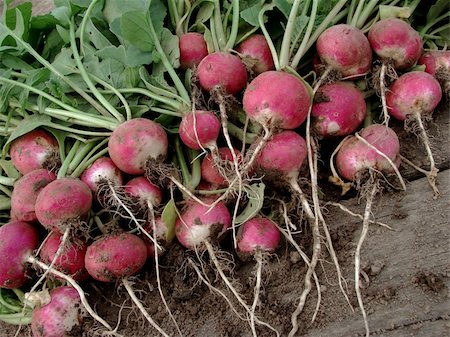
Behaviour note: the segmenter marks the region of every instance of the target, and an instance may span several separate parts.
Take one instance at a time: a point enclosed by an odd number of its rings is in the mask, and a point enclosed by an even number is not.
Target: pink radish
[[[320,135],[325,137],[332,136],[343,136],[351,134],[357,129],[364,119],[366,115],[366,105],[363,94],[351,83],[343,82],[337,82],[321,86],[314,97],[314,103],[312,107],[312,115],[314,118],[314,129]]]
[[[154,206],[158,206],[161,202],[162,198],[162,192],[160,188],[156,185],[151,182],[146,178],[142,176],[131,179],[124,187],[126,192],[126,193],[133,198],[135,198],[142,207],[148,207],[148,203],[150,203]]]
[[[156,329],[164,336],[170,336],[162,330],[153,320],[134,293],[128,278],[141,270],[145,263],[147,258],[147,248],[144,242],[138,236],[128,233],[117,233],[119,234],[106,235],[96,240],[88,247],[85,258],[85,266],[90,275],[95,279],[102,282],[112,282],[121,280],[131,298],[141,312],[150,323]]]
[[[255,309],[258,304],[262,278],[263,254],[271,253],[275,251],[278,246],[280,239],[280,232],[276,224],[267,218],[257,216],[243,223],[239,228],[237,236],[238,240],[237,243],[238,253],[241,258],[245,259],[249,256],[253,256],[256,261],[256,280],[253,293],[254,293],[254,298],[250,316],[252,330],[255,330]]]
[[[67,275],[70,275],[75,281],[84,281],[88,276],[84,263],[87,246],[86,242],[80,239],[73,238],[65,243],[62,251],[53,264],[54,268],[62,272]],[[41,260],[47,264],[51,264],[56,255],[59,248],[62,243],[62,235],[58,233],[51,233],[49,237],[45,241],[42,246],[40,253]]]
[[[214,149],[217,147],[216,142],[220,132],[221,123],[215,114],[209,111],[199,110],[189,112],[183,116],[179,128],[179,135],[184,144],[188,147],[195,150],[199,150],[203,148]]]
[[[178,241],[186,248],[194,250],[197,249],[203,250],[206,241],[215,240],[219,239],[231,225],[231,217],[227,208],[223,202],[218,202],[210,211],[209,207],[193,201],[189,201],[187,204],[185,209],[180,216],[175,225],[175,231]]]
[[[72,287],[64,286],[50,290],[50,302],[41,307],[33,309],[31,328],[34,337],[58,337],[67,336],[67,333],[72,332],[75,327],[81,324],[82,318],[85,314],[84,310],[82,309],[81,300],[77,290]]]
[[[217,88],[221,88],[226,93],[232,95],[239,93],[245,86],[247,82],[247,72],[243,63],[239,57],[226,52],[215,52],[202,59],[197,68],[197,74],[200,85],[205,91],[210,92]]]
[[[98,193],[99,187],[110,181],[113,186],[119,186],[123,185],[124,177],[123,179],[123,174],[110,158],[106,157],[100,157],[92,163],[92,165],[85,170],[82,174],[80,178],[91,190],[95,195]]]
[[[438,81],[431,75],[425,72],[419,71],[414,71],[402,75],[392,84],[386,96],[387,104],[389,112],[396,118],[400,120],[405,120],[408,115],[415,117],[432,113],[439,103],[442,97],[442,91]]]
[[[23,176],[15,182],[11,198],[11,218],[16,220],[32,222],[37,221],[37,218],[35,212],[35,206],[38,195],[45,186],[56,179],[56,175],[53,173],[45,169],[38,169],[31,171]]]
[[[126,173],[136,175],[143,174],[148,166],[150,160],[163,160],[166,156],[168,148],[168,142],[167,135],[162,127],[157,123],[145,118],[135,118],[123,123],[116,128],[111,135],[108,144],[108,151],[111,158],[116,165],[122,171]]]
[[[250,119],[268,128],[295,129],[304,122],[306,118],[311,97],[307,87],[301,79],[289,73],[278,71],[267,71],[257,76],[247,87],[244,93],[243,102],[243,108]]]
[[[85,266],[89,274],[96,280],[104,282],[113,282],[119,279],[130,276],[140,271],[144,265],[147,257],[147,250],[143,241],[135,235],[127,233],[120,233],[118,234],[106,235],[93,242],[87,249],[85,257]]]
[[[198,65],[202,59],[208,55],[208,50],[206,42],[202,34],[194,32],[183,33],[179,38],[180,60],[180,65],[182,69],[192,68]]]
[[[41,129],[36,129],[12,141],[9,152],[11,157],[11,161],[20,173],[25,174],[34,170],[44,168],[51,170],[56,168],[60,165],[59,154],[59,146],[57,141],[53,135],[48,132]]]
[[[435,184],[435,182],[438,170],[435,166],[434,158],[431,149],[428,136],[421,118],[427,118],[438,105],[442,97],[442,91],[438,81],[431,75],[427,73],[419,71],[413,71],[400,76],[391,86],[386,98],[388,109],[391,114],[396,118],[400,120],[406,120],[413,121],[418,127],[420,137],[425,147],[430,164],[430,170],[427,174],[428,180],[436,198],[440,194]]]
[[[69,178],[62,178],[54,181],[45,186],[39,194],[36,201],[35,210],[38,221],[49,230],[58,232],[62,232],[74,226],[78,226],[81,220],[83,220],[91,208],[92,202],[92,193],[88,186],[79,179]]]
[[[406,22],[397,18],[388,18],[376,22],[371,28],[368,34],[368,39],[373,50],[380,58],[384,62],[392,61],[394,69],[407,69],[414,65],[422,54],[422,48],[423,42],[418,33]]]
[[[0,261],[3,261],[0,264],[0,288],[10,288],[8,289],[18,288],[24,285],[29,280],[28,275],[28,267],[26,264],[27,257],[38,247],[39,241],[38,231],[35,227],[25,222],[19,221],[12,221],[0,227]]]
[[[272,252],[276,250],[280,241],[280,231],[273,221],[267,218],[261,217],[255,217],[243,223],[239,228],[237,236],[238,240],[238,248],[240,253],[247,255],[247,254],[254,255],[257,251],[266,252]]]
[[[399,140],[395,132],[389,127],[379,124],[374,124],[365,128],[360,132],[360,136],[377,150],[373,149],[361,140],[354,136],[345,139],[336,156],[336,167],[340,175],[346,179],[352,181],[356,181],[360,175],[368,170],[374,170],[382,172],[393,172],[400,164],[400,145]]]
[[[429,51],[422,54],[417,63],[419,65],[425,65],[425,71],[438,79],[442,77],[448,81],[450,76],[450,50],[432,50],[434,51]]]
[[[298,177],[300,169],[307,156],[306,142],[302,137],[293,131],[286,130],[275,135],[266,143],[255,161],[255,165],[258,170],[258,173],[263,174],[273,182],[286,182],[296,181]]]
[[[208,153],[203,160],[201,166],[201,174],[203,179],[207,182],[221,186],[224,186],[228,184],[227,178],[223,175],[228,172],[232,172],[233,168],[233,157],[231,151],[227,148],[219,148],[219,159],[215,161],[212,154]],[[242,158],[238,150],[234,149],[235,153],[238,158],[238,162],[241,162]]]
[[[254,34],[241,43],[239,45],[236,49],[237,52],[240,53],[244,60],[244,63],[248,63],[250,67],[255,74],[259,74],[274,69],[274,64],[271,52],[267,41],[263,35],[259,34]]]
[[[316,43],[317,52],[321,60],[324,64],[332,69],[339,71],[345,77],[352,77],[361,76],[367,73],[370,69],[372,61],[372,51],[368,40],[360,30],[352,26],[345,24],[339,24],[330,27],[320,35]]]

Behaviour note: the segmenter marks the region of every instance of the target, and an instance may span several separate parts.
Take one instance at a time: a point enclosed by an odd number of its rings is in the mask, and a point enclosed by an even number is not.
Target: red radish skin
[[[114,130],[109,139],[108,146],[108,151],[111,158],[116,165],[122,171],[129,174],[138,175],[144,174],[146,167],[148,161],[152,159],[157,160],[165,159],[168,148],[168,140],[167,135],[163,128],[157,123],[145,118],[135,118],[123,123]]]
[[[274,252],[278,246],[281,237],[279,229],[273,221],[267,218],[261,217],[255,217],[245,222],[239,227],[237,235],[237,245],[240,253],[248,255],[254,255],[258,250],[264,252]]]
[[[190,112],[184,115],[179,126],[179,134],[183,143],[188,147],[195,150],[199,150],[203,148],[207,148],[211,149],[216,147],[216,141],[219,135],[221,129],[221,125],[219,120],[215,114],[209,111],[197,110],[194,112]]]
[[[45,169],[36,169],[26,174],[15,182],[11,198],[11,218],[17,220],[29,222],[34,222],[38,220],[35,213],[35,206],[38,195],[45,186],[56,179],[56,174]]]
[[[50,302],[39,308],[33,309],[31,328],[34,337],[59,337],[68,336],[67,333],[72,331],[74,327],[80,325],[85,312],[82,308],[81,301],[77,291],[73,288],[68,286],[64,286],[50,290]]]
[[[148,201],[154,206],[158,206],[161,202],[162,198],[162,192],[160,188],[156,185],[150,182],[147,178],[141,176],[131,179],[125,186],[125,190],[127,194],[133,197],[138,199],[140,203],[142,203],[144,207],[148,207]]]
[[[9,152],[10,152],[11,161],[18,171],[23,174],[26,174],[34,170],[44,168],[53,169],[60,163],[58,162],[54,163],[55,158],[59,158],[59,146],[55,137],[48,132],[41,129],[36,129],[14,140],[11,144]]]
[[[259,34],[254,34],[241,43],[239,45],[236,50],[245,59],[249,59],[249,63],[253,65],[252,70],[255,74],[259,74],[274,69],[274,64],[271,52],[267,41],[263,35]]]
[[[221,186],[225,186],[229,184],[228,183],[224,176],[220,172],[214,159],[211,153],[208,153],[203,160],[201,166],[201,175],[204,180],[209,183],[214,184]],[[225,147],[218,150],[220,160],[224,161],[226,169],[233,170],[233,157],[230,149]],[[239,162],[243,159],[241,156],[240,151],[234,149],[234,150]]]
[[[368,40],[361,30],[346,24],[339,24],[331,27],[324,31],[319,37],[316,43],[317,52],[322,62],[327,66],[338,71],[345,77],[352,77],[361,76],[365,74],[370,70],[372,61],[372,51]]]
[[[182,69],[194,68],[196,66],[200,63],[200,61],[208,55],[208,50],[206,42],[202,34],[194,32],[189,32],[181,35],[179,39],[180,61],[180,65]]]
[[[155,226],[156,228],[155,237],[158,243],[162,243],[162,247],[166,245],[167,231],[168,230],[167,226],[162,219],[160,215],[155,218]],[[153,242],[145,235],[139,235],[144,242],[147,248],[147,258],[153,259],[155,256],[155,246]],[[149,221],[144,228],[147,233],[153,237],[153,224]],[[158,252],[160,256],[165,252],[164,248]]]
[[[267,71],[257,76],[247,87],[244,93],[243,100],[243,107],[250,119],[264,126],[286,129],[294,129],[300,126],[305,120],[307,116],[310,99],[310,94],[305,84],[297,77],[291,74],[279,71]]]
[[[448,50],[442,51],[444,50],[437,50],[435,51],[430,51],[423,54],[419,59],[417,63],[419,65],[425,65],[425,71],[431,75],[439,79],[441,77],[449,82],[450,78],[450,51]]]
[[[47,229],[58,232],[64,232],[68,227],[77,225],[87,214],[91,208],[92,204],[92,195],[91,191],[87,185],[79,179],[71,178],[61,178],[50,183],[42,189],[36,200],[35,211],[39,222]]]
[[[344,178],[350,181],[356,181],[358,174],[368,169],[373,169],[384,172],[394,172],[394,169],[386,159],[355,136],[351,136],[344,141],[336,156],[336,167],[340,175]],[[400,166],[400,144],[396,133],[390,128],[380,124],[374,124],[365,128],[360,132],[360,136],[373,146],[383,153],[398,167]]]
[[[223,202],[218,202],[212,209],[199,203],[193,201],[189,201],[185,209],[177,220],[175,226],[175,233],[178,240],[185,248],[193,250],[204,250],[204,242],[207,240],[215,240],[220,239],[227,229],[231,227],[231,216],[229,211]]]
[[[314,118],[313,126],[315,131],[320,135],[324,137],[337,136],[345,136],[353,133],[362,123],[366,115],[366,105],[363,94],[353,84],[345,82],[335,82],[337,83],[327,84],[320,87],[315,96],[312,108],[312,115]]]
[[[264,146],[257,158],[255,164],[258,170],[265,174],[267,178],[274,181],[295,179],[298,177],[299,171],[303,163],[307,156],[307,150],[306,141],[299,135],[293,131],[287,130],[273,136]]]
[[[85,266],[89,274],[96,280],[104,282],[113,282],[119,279],[128,277],[140,271],[146,262],[147,256],[147,248],[144,242],[138,236],[128,233],[122,233],[104,236],[92,243],[87,249],[85,260]]]
[[[123,174],[120,170],[114,163],[111,158],[107,157],[101,157],[94,161],[93,164],[84,171],[80,178],[91,190],[92,192],[97,193],[100,185],[105,182],[110,182],[114,186],[122,186],[124,181]]]
[[[397,18],[388,18],[379,21],[372,26],[368,34],[368,39],[373,50],[383,62],[392,61],[394,69],[406,69],[412,67],[418,60],[422,53],[422,48],[423,42],[418,32],[413,29],[407,22]]]
[[[70,276],[77,281],[85,281],[89,276],[85,268],[84,263],[87,247],[86,242],[80,239],[72,238],[71,240],[67,241],[61,253],[54,263],[54,268]],[[49,265],[51,264],[61,244],[62,235],[58,233],[52,233],[43,244],[40,253],[41,261]]]
[[[210,92],[219,87],[225,91],[225,93],[232,95],[239,93],[247,85],[247,72],[245,66],[239,57],[225,52],[215,52],[210,54],[203,59],[198,66],[197,73],[200,85],[205,91]]]
[[[0,226],[0,261],[3,261],[0,264],[0,288],[6,288],[11,289],[21,287],[29,281],[28,273],[28,269],[26,265],[26,258],[38,247],[39,241],[39,237],[37,229],[33,226],[25,222],[19,221],[13,221]]]
[[[442,91],[438,81],[430,74],[420,71],[413,71],[400,76],[391,86],[386,96],[386,100],[389,113],[396,118],[403,121],[410,115],[414,115],[418,116],[426,114],[431,114],[439,103],[442,97]]]

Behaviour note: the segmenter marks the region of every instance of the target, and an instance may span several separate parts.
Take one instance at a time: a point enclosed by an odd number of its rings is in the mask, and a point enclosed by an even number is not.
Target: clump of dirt
[[[434,292],[440,293],[444,288],[445,290],[446,286],[444,280],[444,276],[442,275],[427,271],[419,271],[413,278],[413,283],[426,288]]]

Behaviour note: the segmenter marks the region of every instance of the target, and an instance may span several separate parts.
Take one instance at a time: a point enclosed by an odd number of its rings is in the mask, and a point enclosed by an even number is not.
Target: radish
[[[161,202],[162,198],[162,192],[160,188],[156,185],[151,182],[146,178],[142,176],[136,177],[127,182],[124,187],[127,194],[133,198],[136,199],[141,208],[147,208],[150,202],[154,206],[159,206]]]
[[[34,170],[37,169],[45,168],[51,171],[60,166],[59,151],[59,146],[55,137],[48,132],[41,129],[35,129],[18,138],[11,142],[9,153],[11,157],[11,161],[20,173],[25,174]]]
[[[183,116],[179,128],[179,135],[184,144],[188,147],[195,150],[205,149],[206,148],[212,150],[217,149],[216,141],[219,135],[221,125],[219,120],[213,112],[201,110],[194,110],[196,111],[189,112]]]
[[[12,221],[6,224],[5,224],[0,227],[0,259],[2,262],[0,265],[0,287],[11,289],[22,287],[29,279],[28,274],[29,269],[26,263],[26,258],[38,247],[39,241],[38,231],[34,226],[22,221]]]
[[[362,176],[360,175],[368,170],[373,170],[383,172],[394,172],[400,165],[400,145],[399,140],[395,132],[390,128],[380,124],[373,124],[360,131],[360,137],[367,142],[363,142],[360,138],[353,136],[345,139],[339,149],[336,156],[336,167],[340,175],[346,179],[352,181],[356,181]]]
[[[389,112],[397,119],[405,121],[413,122],[418,126],[419,136],[424,144],[430,163],[430,170],[426,175],[436,197],[440,194],[435,184],[438,169],[436,168],[427,133],[423,124],[422,119],[427,119],[439,103],[442,97],[442,91],[438,81],[431,75],[425,72],[418,71],[414,71],[402,75],[392,84],[386,97],[386,100]]]
[[[250,119],[260,124],[264,127],[271,128],[294,129],[300,126],[305,120],[308,112],[308,108],[311,98],[307,87],[301,79],[289,73],[278,71],[267,71],[257,76],[247,87],[244,93],[243,100],[243,108]]]
[[[256,278],[254,290],[254,297],[253,304],[251,308],[251,320],[250,324],[253,332],[256,333],[255,320],[255,311],[258,304],[260,291],[261,291],[262,272],[264,253],[271,253],[277,248],[280,240],[280,232],[276,224],[267,218],[261,217],[255,217],[243,223],[239,228],[237,236],[238,239],[237,243],[238,251],[242,257],[253,255],[256,261]]]
[[[118,234],[106,235],[98,239],[88,246],[85,257],[85,266],[89,274],[96,280],[104,282],[114,282],[115,280],[130,276],[140,271],[144,265],[147,255],[146,247],[143,241],[135,235],[127,233],[120,233]]]
[[[395,118],[403,121],[407,119],[409,116],[416,119],[432,113],[439,103],[442,97],[442,91],[438,81],[431,75],[425,72],[419,71],[414,71],[402,75],[396,80],[392,84],[386,96],[388,110]]]
[[[35,210],[38,221],[46,228],[53,231],[62,233],[71,228],[78,227],[80,223],[91,209],[92,201],[92,193],[88,186],[79,179],[69,178],[62,178],[54,181],[45,186],[39,194],[36,201]]]
[[[409,24],[402,20],[395,18],[388,18],[379,21],[372,26],[368,34],[368,39],[373,50],[379,57],[382,61],[382,65],[379,71],[379,87],[385,124],[388,125],[389,118],[388,111],[388,104],[386,101],[386,85],[385,81],[386,73],[394,71],[389,68],[397,70],[407,69],[413,66],[418,60],[422,53],[422,47],[423,43],[419,33],[412,28]]]
[[[334,136],[345,136],[351,134],[357,129],[364,119],[366,115],[366,105],[363,94],[351,83],[343,82],[337,82],[321,86],[314,97],[314,103],[312,107],[312,115],[314,118],[313,127],[318,134],[325,137]]]
[[[12,221],[0,227],[0,260],[9,262],[0,264],[0,288],[17,288],[23,286],[28,280],[28,269],[30,264],[35,265],[68,282],[76,289],[84,306],[92,317],[106,327],[109,331],[113,330],[110,325],[101,318],[95,312],[90,306],[83,291],[73,278],[65,274],[50,267],[32,255],[33,251],[38,247],[39,242],[37,229],[28,223],[19,221]]]
[[[175,231],[178,241],[186,248],[194,250],[204,250],[206,243],[210,240],[216,240],[221,238],[226,231],[231,225],[231,217],[227,208],[223,202],[220,202],[211,209],[208,207],[193,201],[188,201],[185,209],[177,220],[175,226]]]
[[[206,42],[202,34],[195,32],[189,32],[182,34],[179,38],[180,62],[181,69],[193,68],[199,64],[202,59],[208,55],[208,50]]]
[[[400,70],[412,67],[418,60],[422,53],[422,45],[423,43],[418,32],[411,27],[407,22],[397,18],[389,18],[378,21],[374,24],[369,31],[368,35],[368,39],[373,50],[380,58],[384,62],[392,62],[394,68]]]
[[[23,176],[14,183],[14,188],[11,197],[11,218],[17,220],[31,222],[38,221],[35,212],[35,206],[38,195],[45,186],[56,179],[56,175],[46,169],[37,169],[32,171],[31,171]]]
[[[254,34],[239,44],[236,50],[243,58],[244,63],[248,64],[250,69],[252,70],[254,74],[259,74],[274,69],[274,64],[269,46],[264,36],[260,34]]]
[[[255,217],[243,223],[238,230],[238,248],[241,256],[252,255],[263,252],[274,252],[278,246],[281,237],[279,229],[273,221],[267,218],[261,217]]]
[[[84,170],[80,178],[91,190],[98,198],[99,189],[110,181],[113,186],[122,186],[124,181],[123,174],[119,169],[109,157],[100,157],[93,162],[91,166]]]
[[[157,123],[145,118],[135,118],[123,123],[116,128],[111,135],[108,142],[108,151],[111,158],[118,168],[125,173],[136,175],[144,174],[147,168],[151,166],[150,162],[163,160],[166,156],[168,148],[168,141],[167,136],[163,128]]]
[[[197,74],[200,86],[207,92],[211,92],[215,89],[222,89],[227,94],[234,95],[240,92],[247,85],[247,72],[243,63],[239,57],[226,52],[214,52],[202,59],[197,68]]]
[[[302,137],[293,131],[287,130],[274,135],[264,146],[255,161],[255,165],[258,170],[258,173],[262,174],[271,181],[277,183],[286,183],[296,185],[300,169],[302,166],[307,156],[306,142]]]
[[[164,336],[168,336],[153,320],[135,295],[128,278],[141,270],[145,263],[147,258],[147,248],[144,242],[138,236],[128,233],[119,233],[117,234],[105,235],[93,242],[87,249],[85,260],[85,265],[88,272],[94,279],[104,282],[113,282],[117,280],[121,280],[131,298],[148,321]]]
[[[363,303],[360,286],[360,254],[363,243],[368,232],[371,209],[375,196],[379,191],[381,187],[380,182],[386,178],[378,178],[386,173],[395,172],[400,180],[403,189],[407,189],[398,171],[400,163],[400,146],[398,138],[395,132],[385,125],[378,124],[374,124],[365,128],[358,134],[346,138],[337,148],[336,165],[340,175],[354,183],[366,197],[366,205],[363,220],[363,228],[356,248],[354,260],[355,264],[354,276],[356,292],[359,306],[362,312],[366,331],[366,337],[370,335],[369,327],[366,313]],[[342,184],[342,182],[334,170],[334,165],[331,163],[334,179]]]
[[[75,281],[84,281],[88,276],[84,263],[87,246],[85,241],[77,238],[73,238],[69,241],[65,242],[61,252],[54,262],[53,261],[61,245],[62,239],[62,235],[58,233],[51,233],[49,237],[43,243],[40,253],[41,260],[47,264],[53,264],[53,267],[67,275],[71,276]]]
[[[365,75],[370,69],[372,61],[372,51],[368,40],[362,32],[362,31],[350,25],[344,24],[338,24],[326,29],[318,38],[316,44],[317,52],[321,60],[326,66],[338,71],[345,77],[356,77]]]
[[[203,179],[207,182],[221,186],[225,186],[228,184],[229,176],[233,169],[233,157],[232,153],[230,149],[224,147],[218,149],[218,159],[214,160],[212,153],[208,153],[203,160],[201,166],[201,175]],[[237,158],[239,163],[243,160],[239,150],[233,149]]]
[[[82,323],[82,317],[86,315],[81,305],[81,299],[76,289],[68,286],[64,286],[50,290],[50,302],[39,308],[33,309],[31,328],[34,337],[56,337],[67,336],[67,332],[72,332],[74,328]]]
[[[450,71],[450,50],[432,50],[422,54],[417,63],[419,65],[425,65],[425,71],[438,79],[442,77],[442,81],[443,80],[449,81]]]

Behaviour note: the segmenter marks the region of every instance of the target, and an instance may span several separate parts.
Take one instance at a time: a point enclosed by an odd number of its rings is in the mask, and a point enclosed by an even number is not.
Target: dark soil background
[[[392,225],[393,231],[373,224],[362,252],[362,263],[365,274],[362,292],[373,336],[444,336],[450,334],[448,289],[450,285],[449,250],[450,229],[449,222],[449,115],[448,104],[442,104],[440,111],[435,114],[430,130],[433,148],[441,172],[437,178],[443,195],[435,201],[426,180],[415,171],[403,164],[401,172],[408,181],[407,193],[397,191],[387,192],[377,200],[373,211],[375,220]],[[320,263],[316,271],[321,285],[322,298],[316,321],[311,321],[317,301],[317,292],[313,285],[304,311],[299,318],[298,336],[364,336],[364,326],[353,289],[353,256],[362,221],[330,206],[327,209],[327,220],[348,289],[351,304],[355,309],[354,313],[346,302],[338,287],[335,269],[327,252],[323,249]],[[248,323],[239,319],[224,299],[209,289],[198,277],[188,261],[199,261],[196,256],[175,243],[160,260],[161,281],[165,298],[184,336],[193,337],[207,336],[218,337],[252,336]],[[276,254],[267,257],[263,272],[263,285],[257,316],[280,331],[281,336],[287,336],[291,328],[291,316],[298,302],[307,268],[293,247],[284,242]],[[133,306],[121,284],[104,284],[88,281],[82,284],[95,310],[113,326],[120,320],[118,331],[121,335],[133,337],[158,336],[156,332]],[[151,316],[171,336],[179,335],[166,311],[157,288],[153,263],[149,263],[144,271],[132,279],[134,288]],[[232,279],[249,304],[253,297],[255,262],[243,262],[236,256],[226,256],[234,261]],[[426,167],[425,153],[416,137],[403,131],[401,123],[391,122],[401,139],[402,154],[419,165]],[[208,257],[204,256],[202,260],[212,284],[232,299],[232,296],[218,276],[213,273]],[[91,336],[102,330],[88,316],[79,330],[73,332],[72,336]],[[306,254],[311,257],[310,231],[304,226],[295,238]],[[361,215],[364,201],[355,196],[342,202],[347,207]],[[338,201],[338,191],[323,181],[321,187],[327,197]],[[14,336],[18,328],[0,323],[0,336]],[[275,336],[268,328],[258,326],[258,337]],[[37,12],[45,11],[50,1],[35,1]],[[16,336],[31,336],[29,327],[23,327]],[[224,241],[221,248],[230,251],[231,242]],[[244,315],[238,304],[232,300],[234,306]]]

